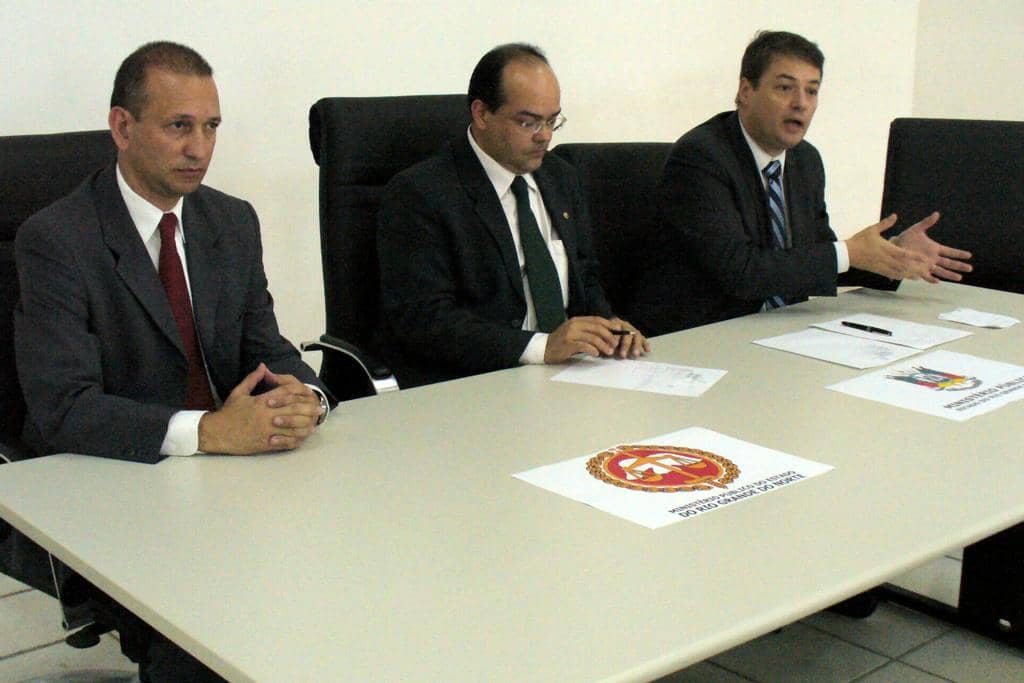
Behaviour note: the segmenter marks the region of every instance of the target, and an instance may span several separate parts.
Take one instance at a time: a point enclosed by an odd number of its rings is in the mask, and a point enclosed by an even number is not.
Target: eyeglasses
[[[547,120],[529,119],[523,119],[513,115],[507,114],[501,114],[511,120],[524,132],[529,132],[532,136],[540,132],[542,128],[546,128],[553,132],[557,131],[563,127],[567,121],[566,117],[559,115]]]

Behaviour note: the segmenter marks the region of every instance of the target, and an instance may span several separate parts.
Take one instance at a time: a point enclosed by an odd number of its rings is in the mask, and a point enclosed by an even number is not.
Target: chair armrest
[[[307,341],[300,344],[301,351],[319,351],[328,354],[345,357],[357,364],[372,385],[376,394],[398,390],[399,386],[390,369],[379,359],[361,349],[357,346],[339,338],[325,334],[317,341]]]

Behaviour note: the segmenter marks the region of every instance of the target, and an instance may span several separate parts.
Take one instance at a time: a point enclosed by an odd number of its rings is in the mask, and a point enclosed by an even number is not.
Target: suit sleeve
[[[333,397],[312,370],[302,359],[294,345],[281,335],[274,311],[274,301],[269,291],[262,258],[262,248],[258,218],[252,206],[247,201],[243,204],[247,213],[246,227],[251,233],[251,239],[246,241],[252,251],[249,257],[251,267],[242,322],[242,373],[249,373],[263,361],[273,373],[293,375],[302,382],[316,386],[334,403]],[[241,376],[235,382],[241,381]]]
[[[19,377],[28,409],[28,417],[42,438],[43,453],[73,452],[150,463],[162,460],[159,450],[174,408],[168,406],[143,403],[104,392],[100,342],[91,329],[87,287],[75,259],[73,246],[58,238],[44,221],[31,220],[18,231],[16,242],[21,298],[15,313],[15,345]]]
[[[382,314],[388,337],[407,356],[426,364],[436,364],[478,373],[515,366],[533,333],[521,329],[521,319],[495,320],[482,314],[492,304],[483,297],[474,302],[466,301],[469,288],[480,294],[486,291],[485,279],[496,276],[492,264],[475,263],[475,256],[456,254],[463,245],[455,234],[460,228],[444,213],[443,200],[430,196],[407,176],[398,175],[388,185],[378,216],[377,246],[381,273]],[[475,278],[460,291],[459,279],[465,282]]]
[[[705,150],[690,146],[675,150],[667,163],[659,190],[663,224],[661,249],[690,260],[721,290],[737,299],[756,300],[775,295],[794,297],[835,294],[836,281],[836,259],[823,198],[823,182],[815,189],[816,237],[813,242],[782,251],[760,243],[756,215],[750,206],[744,207],[740,182],[727,171],[724,165]]]

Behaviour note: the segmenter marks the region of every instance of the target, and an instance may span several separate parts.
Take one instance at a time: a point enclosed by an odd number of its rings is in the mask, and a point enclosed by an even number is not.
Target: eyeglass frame
[[[515,123],[519,129],[525,132],[529,131],[531,135],[537,135],[543,128],[547,128],[553,133],[562,128],[567,122],[567,118],[560,113],[550,119],[542,120],[537,116],[532,120],[521,120],[516,116],[522,116],[525,114],[511,114],[500,112],[493,112],[509,119]]]

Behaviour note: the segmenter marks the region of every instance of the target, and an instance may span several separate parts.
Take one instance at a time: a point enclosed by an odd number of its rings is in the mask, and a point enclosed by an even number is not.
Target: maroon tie
[[[185,350],[188,362],[188,388],[186,408],[200,410],[211,410],[215,408],[214,400],[206,373],[194,321],[190,298],[182,265],[175,243],[175,232],[177,225],[177,219],[174,213],[165,213],[158,224],[161,238],[161,246],[159,256],[159,275],[169,300]]]

